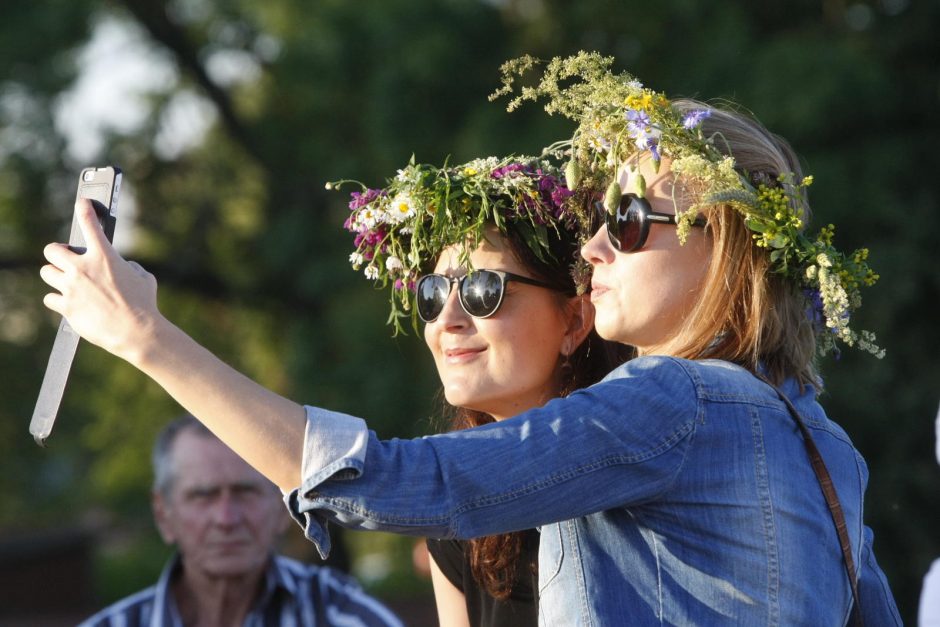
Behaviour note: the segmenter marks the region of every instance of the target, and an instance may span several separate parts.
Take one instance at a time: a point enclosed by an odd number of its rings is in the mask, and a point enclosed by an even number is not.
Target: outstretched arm
[[[196,416],[242,457],[286,492],[299,484],[306,415],[302,406],[270,391],[228,366],[174,325],[159,312],[156,301],[156,279],[139,266],[120,257],[102,233],[90,202],[83,199],[75,207],[88,248],[84,254],[73,253],[64,244],[50,244],[43,250],[48,263],[40,271],[41,278],[58,292],[45,295],[44,305],[64,316],[80,336],[130,363],[152,378],[189,412]]]

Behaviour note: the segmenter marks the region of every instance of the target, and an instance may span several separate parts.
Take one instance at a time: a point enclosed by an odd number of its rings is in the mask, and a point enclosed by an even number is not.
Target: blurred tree
[[[606,0],[368,0],[358,3],[225,0],[60,0],[7,7],[0,28],[0,373],[5,383],[0,422],[0,527],[8,530],[60,524],[64,510],[81,519],[98,514],[148,529],[146,456],[154,431],[179,409],[140,374],[86,345],[81,346],[50,451],[37,450],[25,433],[55,327],[41,305],[40,246],[66,233],[76,172],[89,161],[121,164],[135,205],[130,255],[158,274],[162,307],[170,317],[238,368],[280,392],[372,418],[381,435],[411,435],[428,431],[437,377],[417,338],[389,339],[384,298],[347,267],[350,239],[342,231],[344,198],[323,190],[326,180],[351,177],[377,185],[414,155],[421,161],[461,160],[486,154],[532,151],[571,132],[571,125],[530,107],[509,115],[485,98],[497,85],[498,64],[525,52],[546,58],[590,48],[616,57],[618,67],[671,94],[736,100],[747,106],[766,124],[792,141],[816,179],[812,192],[819,222],[836,222],[843,247],[869,246],[883,280],[869,294],[860,327],[878,329],[889,356],[880,364],[847,351],[838,365],[825,364],[829,392],[823,400],[865,454],[872,472],[867,513],[878,538],[877,548],[907,621],[912,623],[921,579],[940,544],[929,522],[938,518],[938,469],[931,456],[931,422],[940,396],[936,307],[940,286],[929,238],[940,231],[937,189],[929,173],[938,169],[939,44],[933,33],[940,22],[940,3],[903,0],[766,3],[665,0],[657,5]],[[81,73],[79,50],[107,23],[130,35],[165,65],[140,101],[119,103],[118,109],[144,108],[138,124],[108,126],[101,149],[81,162],[70,154],[61,121],[65,93]],[[179,119],[201,120],[206,132],[180,132]]]

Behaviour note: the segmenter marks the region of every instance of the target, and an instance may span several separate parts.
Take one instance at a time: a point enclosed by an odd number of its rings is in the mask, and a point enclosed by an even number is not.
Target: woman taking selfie
[[[550,99],[547,108],[577,120],[566,183],[577,192],[607,186],[601,205],[580,203],[603,222],[581,253],[591,267],[596,329],[602,337],[636,347],[639,357],[615,369],[601,382],[492,424],[415,440],[378,440],[361,419],[294,403],[251,382],[212,356],[158,313],[153,277],[121,259],[102,237],[86,204],[78,213],[90,248],[80,257],[61,245],[48,245],[42,276],[58,293],[47,295],[46,306],[65,315],[80,334],[140,368],[285,491],[289,508],[322,552],[330,550],[327,523],[443,538],[470,538],[539,527],[539,622],[546,625],[779,624],[843,625],[854,615],[871,625],[901,624],[889,589],[873,555],[871,534],[862,521],[867,467],[843,430],[828,418],[815,398],[821,385],[815,357],[846,343],[878,353],[873,337],[850,326],[862,286],[875,280],[862,251],[845,256],[834,247],[831,227],[812,237],[804,232],[809,215],[805,178],[789,147],[750,117],[698,103],[669,100],[626,75],[613,75],[607,58],[583,54],[550,64],[542,81],[522,94]],[[525,60],[506,68],[507,83],[532,63]],[[568,202],[586,201],[590,192],[572,195]]]

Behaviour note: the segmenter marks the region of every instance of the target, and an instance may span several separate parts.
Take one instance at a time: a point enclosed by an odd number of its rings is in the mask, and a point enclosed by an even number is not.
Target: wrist
[[[152,316],[142,316],[137,319],[137,328],[134,333],[130,334],[124,346],[120,346],[115,350],[115,354],[142,371],[146,372],[149,364],[159,361],[161,352],[168,346],[173,327],[172,323],[157,312]]]

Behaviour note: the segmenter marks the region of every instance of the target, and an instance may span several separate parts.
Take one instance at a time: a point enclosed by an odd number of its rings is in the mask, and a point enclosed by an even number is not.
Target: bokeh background
[[[794,0],[783,4],[745,0],[620,0],[311,0],[49,0],[3,4],[0,10],[0,615],[0,624],[71,624],[103,604],[152,583],[168,554],[153,530],[148,503],[150,445],[156,430],[181,410],[141,374],[85,343],[80,348],[50,447],[39,449],[26,432],[58,321],[41,307],[41,246],[66,239],[79,169],[115,163],[126,171],[116,239],[122,251],[158,275],[161,307],[169,317],[240,370],[293,398],[368,417],[382,437],[431,433],[440,402],[432,363],[416,335],[391,338],[385,296],[346,263],[352,242],[341,226],[348,212],[345,194],[324,190],[324,181],[349,177],[377,187],[413,156],[422,161],[464,160],[489,154],[530,153],[572,132],[571,125],[530,105],[512,115],[486,98],[498,85],[499,63],[526,52],[544,58],[588,49],[616,57],[616,67],[671,95],[734,99],[792,142],[816,181],[811,190],[817,226],[832,221],[842,248],[868,247],[882,280],[867,292],[857,327],[875,329],[888,354],[882,362],[850,351],[824,365],[829,389],[822,402],[853,438],[872,471],[865,512],[906,623],[914,624],[922,577],[940,550],[940,470],[934,457],[933,421],[940,398],[940,276],[938,272],[940,139],[940,4],[935,0]],[[338,560],[417,624],[427,624],[430,585],[413,566],[410,539],[346,532]],[[312,559],[312,551],[293,529],[284,550]]]

